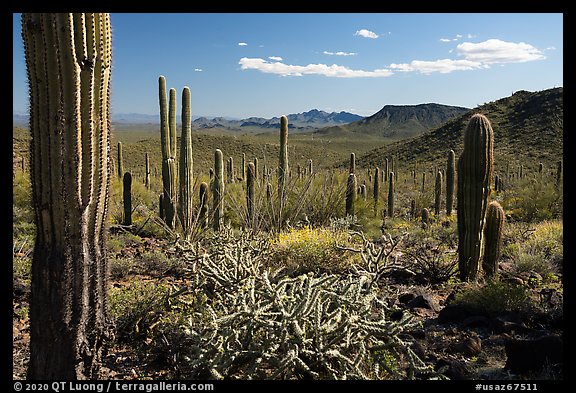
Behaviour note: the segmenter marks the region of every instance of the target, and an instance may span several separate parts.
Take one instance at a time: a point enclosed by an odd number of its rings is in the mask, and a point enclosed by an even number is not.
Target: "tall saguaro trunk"
[[[86,14],[82,13],[38,14],[22,13],[22,28],[30,98],[31,176],[36,229],[30,299],[30,359],[27,378],[49,380],[98,379],[103,343],[112,331],[107,309],[107,292],[106,219],[108,207],[110,176],[110,115],[109,110],[112,42],[109,14]]]
[[[193,160],[192,149],[191,126],[191,96],[189,88],[185,85],[182,95],[182,125],[179,174],[180,174],[179,189],[179,212],[180,220],[185,237],[189,238],[194,219],[193,212]]]

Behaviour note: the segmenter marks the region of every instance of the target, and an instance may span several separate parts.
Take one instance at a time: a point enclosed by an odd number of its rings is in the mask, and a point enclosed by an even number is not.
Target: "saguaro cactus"
[[[55,14],[39,14],[22,13],[22,31],[28,80],[30,117],[30,171],[36,232],[31,275],[30,314],[30,356],[27,378],[34,380],[98,379],[103,342],[112,331],[107,310],[107,288],[108,276],[106,240],[110,177],[110,84],[112,47],[110,18],[108,14],[61,13]]]
[[[421,218],[422,226],[425,228],[427,228],[430,222],[429,215],[429,211],[427,208],[423,208],[421,211]]]
[[[132,177],[130,172],[126,172],[123,177],[123,200],[124,214],[123,225],[132,225],[132,196],[131,191],[132,181]]]
[[[482,267],[487,277],[493,277],[497,273],[498,267],[498,261],[501,255],[501,248],[505,218],[505,214],[503,209],[497,201],[493,201],[488,204],[486,215],[486,223],[484,229],[484,239],[485,237],[484,253],[482,263]]]
[[[435,211],[435,215],[438,216],[440,215],[441,209],[442,186],[442,179],[443,181],[442,172],[438,171],[436,175],[435,184],[435,206],[434,204]]]
[[[223,155],[221,149],[215,149],[215,165],[213,185],[213,223],[212,223],[214,231],[219,231],[223,223],[224,209],[224,172]]]
[[[171,93],[170,104],[170,118],[169,115],[166,91],[166,81],[164,76],[159,76],[159,94],[160,116],[161,145],[162,155],[162,172],[164,215],[164,220],[168,227],[173,228],[175,223],[176,203],[176,173],[175,150],[176,143],[175,130],[175,94]]]
[[[313,171],[313,160],[311,159],[309,159],[308,166],[308,172],[310,176],[313,176],[314,172]]]
[[[151,170],[150,168],[149,155],[147,151],[145,154],[145,186],[147,190],[150,190],[151,185],[150,182]]]
[[[280,131],[280,149],[279,156],[278,179],[278,193],[280,201],[281,206],[283,206],[285,201],[286,185],[286,180],[288,173],[289,168],[288,165],[288,147],[287,143],[288,137],[288,118],[284,115],[281,116]]]
[[[393,217],[394,213],[394,187],[395,181],[394,172],[390,172],[389,181],[388,203],[388,205],[387,212],[389,217]]]
[[[493,166],[493,131],[488,118],[480,114],[476,114],[471,117],[464,134],[464,149],[458,161],[458,205],[457,209],[459,266],[460,278],[464,280],[476,280],[481,256],[483,232],[486,211],[492,178]]]
[[[254,223],[255,209],[255,196],[256,198],[255,187],[256,181],[254,164],[249,162],[248,166],[247,177],[247,213],[248,223],[249,227],[253,227]]]
[[[363,184],[361,185],[360,186],[360,195],[365,202],[367,198],[367,193],[366,186],[367,185]]]
[[[559,189],[562,183],[562,161],[558,161],[557,164],[556,178],[556,182],[555,184],[557,189]]]
[[[450,150],[448,156],[446,171],[446,213],[449,217],[452,213],[453,203],[454,199],[455,177],[455,152],[452,150]]]
[[[253,162],[255,169],[255,178],[258,179],[259,179],[259,164],[258,159],[256,156],[253,161]],[[264,177],[266,174],[266,168],[262,171],[264,172]],[[265,164],[264,166],[265,167]]]
[[[350,158],[349,169],[349,173],[355,173],[356,164],[355,153],[351,153]]]
[[[201,182],[199,189],[199,199],[200,203],[199,208],[199,215],[198,220],[199,224],[202,228],[206,228],[208,225],[208,216],[207,212],[208,208],[208,184],[205,182]]]
[[[227,182],[229,183],[233,183],[234,181],[234,169],[233,158],[231,157],[229,157],[227,167]]]
[[[245,180],[247,175],[246,172],[246,154],[244,153],[242,153],[241,168],[241,174],[240,176],[242,180]]]
[[[118,142],[117,147],[117,162],[118,160],[117,170],[118,178],[122,179],[122,178],[124,174],[123,157],[122,142]]]
[[[380,170],[377,166],[375,170],[374,181],[373,190],[374,208],[374,212],[376,216],[379,197],[380,190]]]
[[[192,121],[191,112],[191,96],[189,88],[185,86],[182,93],[182,115],[181,113],[182,124],[179,173],[179,202],[178,207],[179,217],[183,232],[185,237],[188,238],[194,221],[193,210],[193,159],[192,148],[191,125]]]
[[[384,181],[388,181],[389,171],[390,173],[389,163],[389,159],[387,158],[385,158],[385,164],[383,176],[384,177]]]
[[[349,173],[347,181],[346,196],[346,215],[355,216],[355,201],[357,197],[357,181],[356,177],[354,173]]]

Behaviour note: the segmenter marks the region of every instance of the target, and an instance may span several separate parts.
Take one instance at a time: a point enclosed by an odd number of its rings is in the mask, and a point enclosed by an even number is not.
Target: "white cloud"
[[[546,59],[541,51],[529,44],[522,42],[518,43],[502,41],[498,39],[490,39],[486,41],[478,43],[465,42],[456,46],[459,54],[467,60],[479,62],[487,64],[518,63]]]
[[[556,47],[552,46],[550,46],[545,49],[546,50],[556,50]]]
[[[428,61],[414,60],[409,63],[394,64],[394,63],[389,65],[390,68],[396,71],[407,72],[417,72],[425,74],[429,74],[437,72],[442,73],[449,73],[455,71],[470,70],[484,68],[483,63],[467,60],[439,59],[441,60]]]
[[[196,68],[193,70],[196,72],[202,72],[203,70],[204,69]]]
[[[464,37],[460,34],[456,34],[456,38],[461,38]]]
[[[357,31],[356,31],[354,35],[357,36],[374,39],[378,38],[379,36],[375,33],[366,29],[362,29]]]
[[[347,52],[339,51],[337,52],[323,51],[323,54],[329,55],[342,56],[353,56],[357,55],[357,53],[351,52]]]
[[[276,56],[269,56],[268,59],[275,61],[282,61],[283,59],[282,57]]]
[[[245,57],[238,60],[242,70],[246,70],[253,69],[261,72],[285,76],[321,75],[326,77],[347,78],[370,77],[386,77],[393,74],[389,69],[378,69],[371,71],[355,70],[342,66],[334,64],[329,66],[325,64],[310,64],[303,66],[286,64],[278,62],[272,63],[260,58],[247,58]]]
[[[469,33],[468,32],[467,37],[469,39],[477,37],[476,36]]]
[[[240,42],[239,41],[238,46],[247,46],[248,44],[244,42]]]
[[[440,41],[443,42],[450,42],[453,40],[446,38],[440,38]]]

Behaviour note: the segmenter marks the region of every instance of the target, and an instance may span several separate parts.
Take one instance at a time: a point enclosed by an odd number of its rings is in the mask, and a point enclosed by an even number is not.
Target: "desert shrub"
[[[348,236],[347,232],[340,230],[334,230],[323,228],[312,228],[308,225],[301,228],[292,228],[287,231],[279,233],[272,241],[273,261],[277,264],[284,266],[290,271],[299,273],[311,271],[344,271],[350,266],[353,258],[351,254],[344,251],[337,247],[339,245],[349,244]]]
[[[528,290],[525,286],[518,285],[502,281],[492,280],[483,285],[477,284],[470,285],[459,293],[456,297],[455,302],[462,304],[471,310],[479,314],[492,316],[508,312],[516,312],[525,313],[531,311],[534,306]]]
[[[406,267],[414,273],[414,279],[421,284],[440,284],[445,283],[455,277],[458,271],[458,259],[455,249],[445,242],[430,237],[425,239],[425,241],[414,242],[406,241],[407,246],[404,251],[407,256]]]
[[[514,220],[528,222],[535,222],[562,217],[563,202],[562,193],[557,190],[552,182],[547,182],[531,178],[526,178],[519,181],[505,193],[501,204],[509,216]]]

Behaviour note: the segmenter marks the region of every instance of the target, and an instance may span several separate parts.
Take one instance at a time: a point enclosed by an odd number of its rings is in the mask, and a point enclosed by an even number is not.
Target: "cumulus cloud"
[[[457,45],[457,52],[467,60],[489,64],[519,63],[545,59],[545,57],[540,50],[529,44],[523,42],[517,43],[504,41],[497,39],[491,39],[478,43],[465,42],[461,44]]]
[[[409,63],[391,64],[389,66],[392,70],[403,72],[417,72],[425,74],[429,74],[437,72],[442,73],[449,73],[455,71],[470,70],[482,68],[484,67],[482,63],[468,60],[439,59],[441,60],[428,61],[414,60]]]
[[[367,38],[375,39],[379,37],[377,34],[369,30],[365,29],[360,29],[362,30],[357,30],[354,35],[357,36],[359,36]]]
[[[323,54],[337,56],[354,56],[358,54],[354,52],[345,52],[341,51],[335,52],[327,51],[323,51]]]
[[[203,70],[204,69],[196,68],[193,70],[196,72],[202,72]]]
[[[372,71],[354,70],[347,67],[334,64],[329,66],[325,64],[310,64],[303,66],[286,64],[278,62],[272,63],[260,58],[247,58],[245,57],[238,60],[242,70],[247,70],[251,69],[266,73],[274,74],[284,76],[322,75],[327,77],[346,78],[371,77],[385,77],[393,74],[389,69],[377,69]]]
[[[244,42],[240,42],[239,41],[238,46],[247,46],[248,44]]]
[[[282,61],[283,59],[282,57],[276,56],[269,56],[268,59],[275,61]]]

